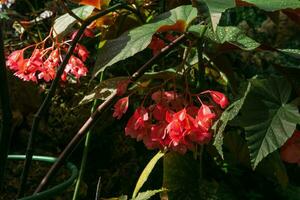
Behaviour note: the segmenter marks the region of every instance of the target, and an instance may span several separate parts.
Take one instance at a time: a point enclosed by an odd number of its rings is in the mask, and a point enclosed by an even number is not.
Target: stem
[[[11,110],[9,93],[7,76],[6,69],[5,57],[4,48],[3,33],[3,29],[4,25],[0,19],[0,83],[1,81],[0,88],[0,95],[1,105],[3,112],[3,117],[1,129],[0,134],[0,189],[2,188],[4,180],[5,170],[10,141],[10,137],[12,128],[12,114]]]
[[[55,93],[55,91],[58,85],[60,78],[63,73],[66,66],[72,54],[75,49],[76,45],[80,39],[84,32],[84,31],[88,25],[96,19],[105,15],[121,7],[123,5],[121,4],[117,4],[107,9],[98,13],[93,16],[86,19],[78,31],[70,47],[69,48],[67,53],[65,57],[60,65],[56,74],[56,76],[52,83],[48,93],[42,104],[39,109],[35,115],[30,133],[26,151],[26,158],[24,166],[21,177],[21,181],[18,193],[19,198],[24,196],[25,188],[28,176],[29,171],[31,166],[32,158],[34,149],[33,148],[34,141],[39,124],[41,118],[45,113],[47,109],[51,102],[51,100]]]
[[[67,13],[78,21],[82,24],[84,21],[84,20],[79,17],[71,10],[70,10],[68,6],[66,6],[66,4],[64,0],[60,0],[61,4],[63,8]]]
[[[38,193],[39,192],[48,184],[49,180],[58,170],[64,164],[66,160],[77,146],[81,140],[86,134],[90,128],[94,125],[97,120],[101,115],[103,110],[107,108],[113,101],[117,95],[115,90],[102,104],[100,104],[93,114],[92,114],[80,129],[70,142],[59,156],[55,163],[53,164],[37,188],[34,193]],[[153,65],[156,60],[160,58],[168,52],[185,39],[185,35],[183,34],[174,40],[172,43],[165,47],[157,54],[149,60],[142,66],[131,76],[131,80],[132,82],[136,81],[139,77],[141,77],[146,70],[147,69]]]
[[[79,191],[83,177],[84,175],[87,158],[87,154],[88,155],[90,141],[91,129],[87,132],[87,134],[85,140],[84,148],[82,157],[80,169],[78,177],[76,183],[75,189],[73,195],[73,200],[77,200],[78,198]],[[93,102],[93,104],[91,110],[91,115],[95,110],[99,100],[97,99],[96,98]],[[102,82],[103,74],[103,72],[102,71],[100,79],[100,83]]]

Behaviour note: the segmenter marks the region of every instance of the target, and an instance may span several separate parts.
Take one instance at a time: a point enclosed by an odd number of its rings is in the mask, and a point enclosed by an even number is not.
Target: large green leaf
[[[53,37],[62,36],[68,33],[71,27],[75,24],[77,20],[71,16],[67,13],[66,13],[55,20],[53,27]],[[72,12],[82,19],[86,19],[87,17],[91,15],[94,8],[93,6],[82,6],[72,10]]]
[[[160,158],[162,158],[165,154],[164,152],[160,151],[152,158],[144,169],[139,178],[136,184],[132,197],[132,199],[134,199],[136,198],[139,191],[142,187],[143,185],[147,180],[154,167]]]
[[[215,32],[214,32],[210,29],[206,31],[205,37],[206,37],[217,43],[223,44],[227,42],[242,49],[247,51],[257,49],[260,45],[261,44],[257,42],[251,38],[246,35],[242,30],[237,27],[232,26],[228,26],[222,27],[223,26],[218,26]]]
[[[247,142],[250,153],[251,161],[253,168],[257,166],[261,160],[284,144],[288,138],[290,138],[294,131],[297,123],[300,123],[300,115],[297,106],[288,103],[292,89],[288,82],[284,78],[273,77],[268,79],[255,79],[251,81],[252,87],[244,103],[239,120],[240,125],[245,128]]]
[[[207,6],[209,10],[212,26],[214,31],[215,31],[218,24],[220,20],[222,14],[226,9],[230,8],[235,7],[235,0],[204,0],[207,5]]]
[[[214,124],[212,128],[214,132],[215,135],[213,144],[216,148],[221,157],[223,158],[223,152],[222,148],[223,142],[224,136],[223,138],[223,133],[227,124],[230,120],[234,119],[239,112],[243,105],[248,93],[249,93],[251,86],[251,84],[250,81],[242,97],[236,101],[231,104],[230,105],[222,114],[219,120]]]
[[[257,169],[258,172],[261,173],[267,177],[268,177],[275,180],[275,178],[282,187],[286,187],[287,186],[289,181],[285,166],[284,165],[280,157],[280,156],[279,152],[274,152],[269,155],[262,161],[261,165],[258,166]]]
[[[293,9],[300,8],[300,1],[298,0],[244,0],[242,1],[247,2],[253,4],[259,8],[268,11],[272,11],[284,9],[290,8]]]
[[[197,14],[196,9],[189,5],[185,6],[181,6],[176,8],[161,15],[152,23],[141,26],[130,31],[126,32],[119,37],[113,40],[107,41],[104,47],[99,50],[93,74],[95,76],[102,71],[107,67],[112,65],[120,61],[130,57],[143,50],[150,44],[153,35],[161,26],[166,25],[171,25],[175,24],[179,20],[184,20],[188,24],[195,18]]]

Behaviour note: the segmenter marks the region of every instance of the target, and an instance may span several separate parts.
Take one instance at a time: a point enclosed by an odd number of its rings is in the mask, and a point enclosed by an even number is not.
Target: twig
[[[82,25],[84,22],[85,21],[78,16],[71,10],[70,10],[68,6],[66,6],[66,4],[64,0],[60,0],[61,4],[62,5],[64,10],[71,16],[81,23]]]
[[[33,144],[35,137],[39,124],[41,118],[44,114],[51,102],[51,100],[54,94],[59,82],[60,78],[63,73],[66,66],[72,54],[75,49],[76,45],[80,39],[85,30],[88,25],[96,19],[105,15],[117,9],[121,8],[123,4],[117,4],[113,6],[90,17],[83,22],[75,37],[72,42],[71,46],[70,46],[66,55],[63,61],[60,65],[56,74],[56,76],[52,83],[48,93],[42,104],[39,109],[35,115],[30,133],[26,151],[26,158],[23,170],[21,177],[21,181],[18,194],[18,198],[23,196],[25,191],[25,187],[32,160],[33,152]]]
[[[97,120],[101,115],[103,110],[107,108],[113,101],[116,97],[116,91],[115,91],[101,104],[100,104],[96,110],[88,119],[73,138],[63,151],[59,156],[55,163],[53,164],[37,188],[34,193],[38,193],[39,192],[48,184],[49,180],[58,170],[62,166],[73,151],[78,145],[82,139],[86,134],[90,128],[94,125]],[[140,77],[141,77],[146,70],[153,65],[156,60],[160,58],[172,49],[178,44],[185,39],[185,35],[183,34],[174,40],[174,41],[164,48],[156,55],[149,60],[134,73],[131,77],[131,81],[135,81]]]
[[[86,135],[85,140],[85,141],[82,158],[79,173],[78,178],[77,178],[72,200],[77,200],[78,198],[79,191],[81,186],[82,180],[84,176],[86,165],[88,154],[90,144],[91,132],[91,128]],[[95,110],[96,108],[99,103],[99,100],[97,99],[96,98],[93,102],[93,104],[91,110],[91,115]],[[100,84],[102,81],[103,77],[103,73],[102,71],[100,78]]]
[[[0,22],[0,95],[1,105],[3,112],[3,117],[0,135],[0,188],[1,190],[4,180],[5,170],[8,152],[10,141],[10,136],[12,128],[12,116],[10,104],[10,100],[9,93],[7,75],[6,71],[5,56],[4,50],[3,31],[3,25],[1,19]]]
[[[95,200],[99,200],[100,199],[101,185],[101,175],[98,179],[97,188],[96,189]]]

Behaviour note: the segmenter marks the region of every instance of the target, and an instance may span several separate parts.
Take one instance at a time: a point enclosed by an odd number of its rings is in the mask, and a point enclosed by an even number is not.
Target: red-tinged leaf
[[[169,25],[164,25],[160,27],[159,28],[157,31],[158,32],[164,32],[171,31],[180,32],[184,32],[186,28],[186,22],[183,20],[177,20],[175,24]]]
[[[300,22],[300,9],[294,9],[296,10],[291,9],[288,9],[281,11],[285,14],[292,20],[299,24]]]
[[[111,0],[72,0],[80,4],[84,5],[88,5],[93,6],[98,9],[101,9],[101,7],[109,5],[110,1]]]
[[[246,6],[253,6],[253,4],[240,0],[236,0],[236,5],[239,6],[243,7]]]
[[[291,138],[290,137],[282,147],[280,152],[281,158],[284,161],[290,163],[299,163],[300,165],[300,131],[296,130],[293,134]]]

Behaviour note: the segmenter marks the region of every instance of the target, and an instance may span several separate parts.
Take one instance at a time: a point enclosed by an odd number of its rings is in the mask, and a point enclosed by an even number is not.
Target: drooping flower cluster
[[[58,67],[62,61],[62,58],[66,51],[65,44],[67,43],[55,44],[48,48],[43,47],[47,39],[41,43],[33,46],[35,47],[32,53],[28,58],[25,58],[25,51],[32,46],[30,46],[23,49],[12,52],[7,58],[6,65],[13,71],[15,76],[25,81],[30,81],[37,82],[39,79],[48,82],[54,79],[57,71]],[[86,75],[88,70],[84,63],[89,55],[88,51],[83,45],[77,44],[74,53],[69,60],[67,65],[61,78],[64,81],[66,81],[68,75],[72,76],[78,79],[82,76]]]
[[[150,149],[168,149],[179,152],[183,154],[188,150],[193,150],[196,144],[207,144],[212,138],[211,128],[213,121],[217,119],[217,115],[214,111],[221,108],[226,108],[229,103],[225,95],[216,91],[211,90],[200,93],[203,95],[208,95],[218,106],[218,108],[211,104],[202,102],[198,95],[199,107],[188,101],[181,95],[173,91],[157,91],[153,93],[151,97],[154,103],[147,107],[141,106],[137,108],[127,123],[125,130],[125,134],[134,138],[138,141],[143,141],[146,147]],[[123,97],[114,105],[114,112],[113,116],[120,119],[125,112],[127,111],[129,98],[127,97]]]

